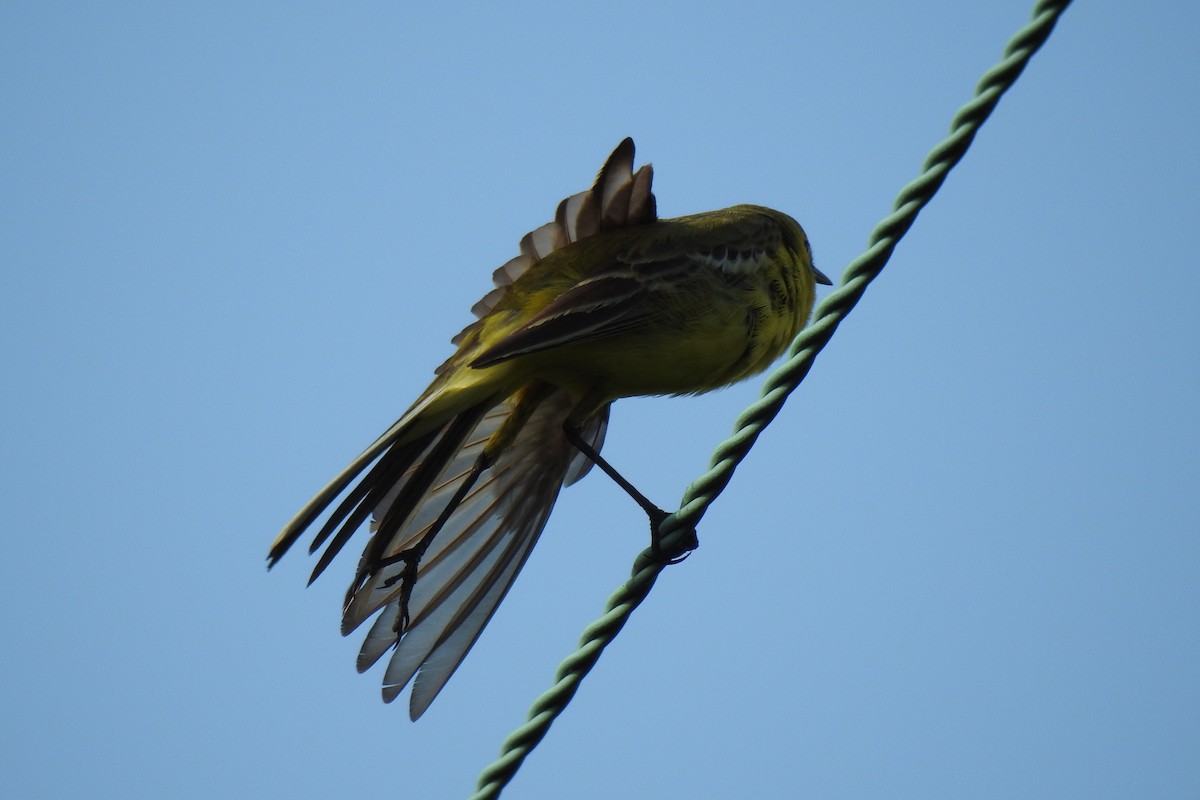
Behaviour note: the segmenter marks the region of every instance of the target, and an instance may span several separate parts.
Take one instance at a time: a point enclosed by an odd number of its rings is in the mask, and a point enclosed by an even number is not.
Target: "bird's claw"
[[[662,509],[656,508],[647,512],[650,518],[651,538],[651,553],[654,560],[664,565],[672,565],[680,563],[688,558],[693,551],[698,548],[699,542],[694,528],[686,532],[682,544],[673,548],[668,553],[663,546],[662,537],[659,531],[661,524],[670,514]]]

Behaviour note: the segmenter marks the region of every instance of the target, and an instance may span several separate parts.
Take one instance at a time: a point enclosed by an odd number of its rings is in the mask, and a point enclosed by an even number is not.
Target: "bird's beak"
[[[814,275],[815,282],[822,285],[833,285],[831,280],[814,266],[810,266],[811,269]]]

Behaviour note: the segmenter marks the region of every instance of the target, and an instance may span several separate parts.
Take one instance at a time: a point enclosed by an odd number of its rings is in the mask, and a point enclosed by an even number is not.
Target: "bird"
[[[383,700],[390,703],[412,682],[408,713],[414,722],[425,712],[464,659],[505,596],[541,534],[561,489],[583,478],[595,463],[622,481],[600,455],[613,401],[630,396],[699,394],[732,384],[761,372],[784,351],[810,317],[816,285],[831,283],[814,265],[807,234],[791,216],[762,206],[744,205],[670,219],[659,219],[649,163],[633,171],[635,143],[626,137],[608,157],[590,189],[560,201],[554,219],[521,238],[518,255],[493,272],[494,288],[471,308],[476,319],[450,341],[456,348],[415,403],[285,525],[268,552],[268,569],[328,511],[309,548],[310,555],[323,548],[308,583],[317,579],[354,535],[366,527],[368,536],[344,602],[341,630],[347,636],[374,616],[356,660],[361,673],[392,651],[383,679]],[[652,530],[665,514],[624,481],[623,485],[650,515]]]

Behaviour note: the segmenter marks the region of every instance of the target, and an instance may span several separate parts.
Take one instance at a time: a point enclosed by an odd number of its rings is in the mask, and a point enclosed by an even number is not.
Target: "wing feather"
[[[553,220],[526,234],[520,241],[520,254],[492,273],[495,288],[472,307],[472,313],[480,319],[494,310],[507,294],[507,288],[544,258],[560,249],[605,230],[646,224],[657,220],[656,202],[652,189],[653,171],[650,165],[643,165],[636,173],[632,171],[635,147],[631,137],[622,141],[605,162],[590,190],[570,196],[559,203]],[[462,330],[451,341],[458,344],[479,328],[477,321]],[[447,367],[444,363],[438,370],[439,374]]]
[[[542,401],[515,439],[451,515],[424,556],[409,601],[409,628],[398,635],[400,584],[401,563],[386,565],[371,574],[351,598],[342,624],[347,633],[379,609],[383,610],[365,636],[357,664],[363,671],[395,646],[384,677],[384,700],[393,700],[416,675],[409,709],[414,719],[420,716],[460,664],[502,600],[539,537],[576,454],[563,435],[561,427],[574,402],[561,392]],[[380,553],[385,560],[418,540],[462,483],[487,435],[498,428],[512,408],[507,402],[480,419],[455,457],[446,462],[433,485]],[[605,421],[588,423],[590,441],[601,443]]]
[[[272,567],[345,489],[365,470],[384,454],[390,450],[406,432],[407,414],[395,423],[307,503],[283,529],[271,546],[268,555],[268,568]],[[408,448],[401,446],[407,453]]]

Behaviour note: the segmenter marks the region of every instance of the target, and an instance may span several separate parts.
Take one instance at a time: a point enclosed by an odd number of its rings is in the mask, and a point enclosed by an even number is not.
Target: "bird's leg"
[[[420,561],[436,536],[446,524],[454,511],[465,498],[482,473],[493,464],[493,460],[485,451],[479,455],[472,467],[438,517],[415,545],[394,555],[381,559],[375,569],[377,570],[404,561],[404,567],[401,572],[381,582],[381,588],[388,588],[401,581],[401,591],[395,631],[399,637],[409,628],[410,618],[408,606],[412,591],[417,580]]]
[[[658,528],[669,513],[658,507],[639,491],[588,443],[575,425],[568,421],[564,423],[564,431],[568,439],[581,453],[606,474],[634,500],[649,517],[651,533],[651,549],[657,555],[661,553],[661,539]],[[694,548],[694,544],[681,555],[667,559],[667,563],[677,563],[685,558]]]

